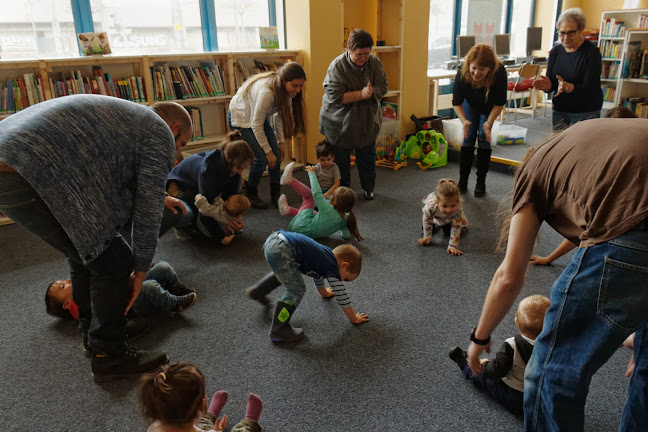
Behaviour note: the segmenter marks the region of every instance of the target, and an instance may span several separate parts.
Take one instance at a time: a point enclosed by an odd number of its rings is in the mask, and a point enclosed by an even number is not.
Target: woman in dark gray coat
[[[380,101],[387,92],[387,80],[382,63],[377,57],[370,55],[373,44],[373,38],[366,30],[354,29],[349,36],[346,51],[331,62],[323,84],[325,89],[320,114],[320,132],[336,147],[335,160],[340,170],[342,186],[350,187],[350,156],[354,150],[365,199],[374,200],[375,175],[375,161],[376,157],[375,144],[382,122],[382,118]]]

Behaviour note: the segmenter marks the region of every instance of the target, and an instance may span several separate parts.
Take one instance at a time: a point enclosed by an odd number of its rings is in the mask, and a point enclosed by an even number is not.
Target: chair
[[[535,90],[533,87],[533,82],[538,76],[540,68],[538,64],[523,63],[520,68],[518,76],[516,80],[507,84],[507,112],[513,110],[515,113],[514,121],[517,121],[517,112],[526,113],[531,112],[532,117],[535,118],[536,105],[535,96]],[[528,93],[531,101],[531,105],[527,107],[521,107],[525,98],[525,93]],[[517,98],[520,98],[520,106],[517,105]],[[514,108],[511,108],[511,101],[513,104]]]

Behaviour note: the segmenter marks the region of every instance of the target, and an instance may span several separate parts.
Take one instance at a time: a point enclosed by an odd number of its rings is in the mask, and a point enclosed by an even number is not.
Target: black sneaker
[[[365,190],[364,193],[364,199],[367,200],[374,200],[375,196],[374,195],[374,191],[372,190]]]
[[[182,282],[177,281],[179,282],[172,288],[168,289],[168,291],[172,294],[177,296],[181,296],[186,295],[191,293],[195,293],[195,289],[192,287]]]
[[[139,338],[149,333],[152,327],[149,320],[144,317],[135,317],[127,319],[127,326],[126,330],[127,334],[127,339],[131,341]],[[83,343],[83,352],[86,357],[91,357],[92,351],[88,343],[87,337],[87,333],[82,333]]]
[[[193,306],[197,298],[197,293],[190,293],[185,295],[177,297],[177,301],[176,305],[175,312],[180,313],[185,311]]]
[[[459,367],[463,369],[464,365],[466,365],[467,354],[464,350],[457,346],[449,351],[449,356]]]
[[[122,354],[116,355],[92,354],[91,363],[92,374],[94,382],[101,382],[113,380],[119,378],[131,377],[139,375],[146,372],[152,371],[164,364],[168,363],[169,359],[165,352],[159,351],[155,351],[139,350],[133,347],[127,346]]]

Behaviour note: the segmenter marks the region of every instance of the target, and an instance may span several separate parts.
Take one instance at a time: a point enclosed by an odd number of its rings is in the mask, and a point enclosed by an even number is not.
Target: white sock
[[[287,164],[280,180],[280,184],[282,185],[286,185],[290,183],[292,181],[293,177],[293,171],[295,162],[290,162],[292,163]]]
[[[289,206],[287,202],[287,198],[285,194],[282,194],[279,198],[277,202],[279,211],[282,216],[288,214]]]

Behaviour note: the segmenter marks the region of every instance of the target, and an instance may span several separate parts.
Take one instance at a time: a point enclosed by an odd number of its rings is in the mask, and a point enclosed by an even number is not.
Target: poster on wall
[[[492,46],[493,35],[501,33],[501,30],[504,0],[470,0],[468,11],[466,35],[475,35],[476,44],[486,44]]]

